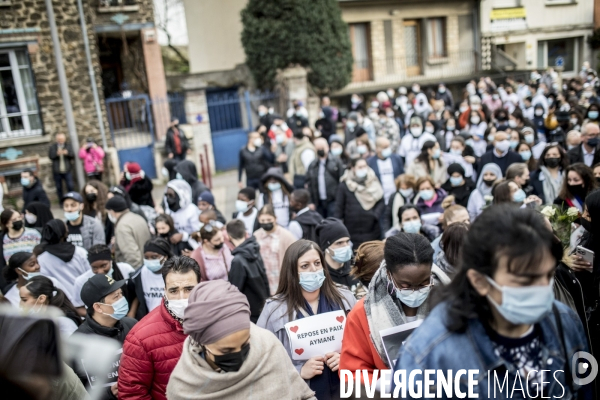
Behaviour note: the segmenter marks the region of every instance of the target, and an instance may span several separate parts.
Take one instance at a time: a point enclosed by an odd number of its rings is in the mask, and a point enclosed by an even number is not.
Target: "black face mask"
[[[169,209],[173,211],[173,212],[177,212],[180,208],[179,199],[174,197],[167,197],[167,203],[169,207]]]
[[[561,159],[559,158],[546,158],[545,157],[544,162],[548,168],[555,168],[559,166]]]
[[[592,222],[582,217],[580,217],[577,222],[581,225],[582,225],[584,229],[588,232],[592,232]]]
[[[215,250],[219,250],[223,247],[224,243],[221,243],[217,245],[213,244],[213,246]]]
[[[581,198],[581,200],[584,200],[587,193],[586,189],[583,186],[583,184],[579,184],[577,185],[567,185],[569,192],[573,195]]]
[[[222,355],[213,355],[214,359],[214,364],[218,367],[225,372],[235,372],[239,370],[244,362],[247,358],[249,353],[250,347],[250,343],[246,343],[246,344],[242,346],[241,351]]]
[[[16,231],[18,231],[22,229],[23,227],[23,221],[21,220],[17,221],[14,221],[12,224],[13,228],[12,229]]]
[[[272,223],[264,223],[266,224],[260,223],[262,224],[259,224],[262,229],[268,232],[272,231],[274,227],[274,224]]]
[[[87,193],[86,196],[87,201],[94,203],[97,199],[97,194],[95,193]]]
[[[496,180],[495,179],[493,180],[488,180],[484,179],[483,181],[486,186],[490,187],[494,184]]]
[[[317,150],[317,155],[322,158],[323,157],[325,157],[325,151],[321,149]]]
[[[597,177],[595,178],[599,185],[600,183],[600,177]]]
[[[159,234],[160,236],[161,237],[166,239],[170,237],[168,236],[170,236],[168,232],[167,233],[163,233]]]
[[[526,179],[522,186],[524,188],[525,188],[529,186],[530,179]]]

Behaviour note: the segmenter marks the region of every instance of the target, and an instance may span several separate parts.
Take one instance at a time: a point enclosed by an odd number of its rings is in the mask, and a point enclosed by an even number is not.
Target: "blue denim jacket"
[[[454,375],[460,369],[479,370],[479,374],[474,376],[478,383],[473,389],[478,398],[517,399],[523,398],[523,392],[516,390],[511,394],[516,372],[512,364],[507,364],[495,353],[493,344],[488,336],[482,323],[477,319],[471,319],[465,332],[450,332],[444,323],[447,313],[447,303],[442,303],[435,307],[420,327],[416,329],[402,348],[394,371],[405,370],[407,380],[411,370],[418,369],[423,371],[427,369],[446,371],[450,369]],[[565,373],[571,373],[571,356],[578,351],[589,351],[581,322],[575,313],[567,306],[555,301],[561,318],[565,344],[568,354],[568,367],[565,363],[565,356],[553,313],[551,313],[539,323],[542,334],[542,369],[551,371],[544,373],[544,382],[549,382],[543,396],[566,399],[592,399],[591,385],[580,387],[569,381],[575,389],[575,394],[565,383]],[[508,398],[506,388],[501,392],[497,384],[494,397],[494,369],[500,383],[504,380],[505,372],[508,371]],[[467,374],[461,377],[460,387],[462,392],[467,393]],[[437,394],[437,382],[432,374],[434,385],[429,392]],[[424,381],[423,375],[417,375],[417,379]],[[526,391],[526,381],[522,380],[522,386]],[[554,373],[558,370],[564,370],[557,373],[555,380]],[[490,388],[488,397],[488,375]],[[408,390],[406,398],[411,398]],[[519,388],[518,381],[515,388]]]

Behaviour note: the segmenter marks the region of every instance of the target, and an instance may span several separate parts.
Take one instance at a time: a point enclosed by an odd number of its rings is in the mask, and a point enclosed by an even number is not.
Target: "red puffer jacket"
[[[127,336],[123,345],[123,352],[120,363],[118,383],[118,399],[153,399],[166,400],[166,389],[170,376],[182,353],[183,343],[187,336],[183,332],[181,324],[170,315],[165,306],[163,300],[160,306],[156,308],[135,325]]]

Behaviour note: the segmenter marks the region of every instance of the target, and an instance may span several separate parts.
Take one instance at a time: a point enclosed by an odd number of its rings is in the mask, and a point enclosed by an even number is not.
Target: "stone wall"
[[[134,23],[139,23],[154,22],[154,5],[152,0],[135,0],[133,7],[129,6],[120,7],[114,7],[110,10],[105,10],[111,12],[103,12],[103,9],[99,8],[100,0],[87,0],[85,2],[90,4],[94,11],[95,16],[94,21],[94,25],[114,25],[115,23],[110,19],[117,13],[121,13],[129,17],[125,24]]]

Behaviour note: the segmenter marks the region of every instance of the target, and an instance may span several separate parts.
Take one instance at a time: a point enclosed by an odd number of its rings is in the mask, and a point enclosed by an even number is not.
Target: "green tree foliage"
[[[246,62],[259,88],[272,88],[278,69],[284,69],[296,63],[308,69],[308,80],[314,89],[322,94],[341,89],[350,82],[353,64],[353,60],[347,25],[341,18],[341,12],[336,0],[249,0],[241,14],[243,26],[242,42],[246,55]]]

